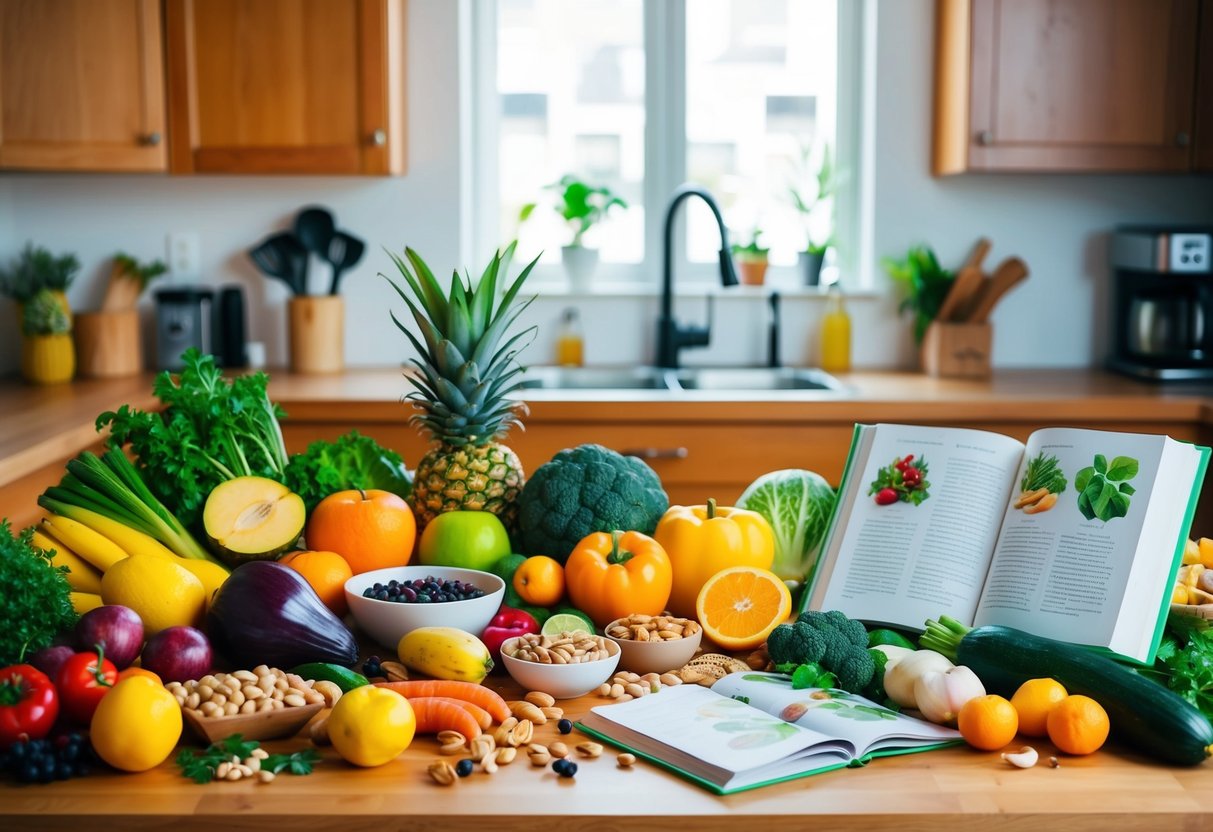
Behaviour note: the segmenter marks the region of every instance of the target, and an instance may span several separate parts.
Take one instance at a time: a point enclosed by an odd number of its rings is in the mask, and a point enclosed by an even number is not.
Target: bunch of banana
[[[72,589],[71,598],[76,611],[81,614],[103,603],[101,596],[101,575],[117,562],[131,555],[167,558],[193,573],[202,583],[209,599],[229,575],[225,569],[209,561],[181,558],[154,538],[100,514],[75,507],[76,519],[53,514],[42,520],[32,536],[34,545],[57,553],[52,562],[54,566],[67,566],[69,570],[66,577]]]

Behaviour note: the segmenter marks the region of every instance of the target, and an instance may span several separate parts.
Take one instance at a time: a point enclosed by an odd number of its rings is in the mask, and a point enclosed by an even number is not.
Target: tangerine
[[[354,575],[378,569],[407,565],[412,554],[416,531],[416,520],[407,503],[398,495],[382,490],[370,489],[337,492],[325,498],[314,508],[307,524],[305,539],[310,549],[335,552],[347,561]]]
[[[558,603],[564,595],[565,587],[564,569],[560,563],[554,559],[546,556],[533,556],[527,558],[515,571],[512,581],[514,589],[526,604],[548,607]]]
[[[348,562],[337,552],[312,550],[293,552],[281,558],[279,562],[300,573],[312,588],[323,603],[338,617],[343,617],[348,610],[348,604],[345,594],[345,582],[354,575]]]
[[[1050,710],[1047,721],[1047,730],[1049,738],[1062,752],[1075,755],[1089,754],[1099,749],[1106,741],[1110,728],[1110,721],[1104,708],[1092,698],[1082,695],[1069,695]]]
[[[786,620],[791,611],[791,594],[785,583],[770,570],[749,566],[735,566],[718,571],[701,587],[696,600],[696,615],[705,632],[717,645],[730,650],[743,650],[754,649],[763,643],[776,626]]]
[[[1019,722],[1019,732],[1026,736],[1043,737],[1047,735],[1047,720],[1049,713],[1056,704],[1066,698],[1068,693],[1063,685],[1051,678],[1039,678],[1026,681],[1017,690],[1010,701],[1017,711]]]
[[[958,716],[958,727],[962,736],[972,747],[984,750],[996,750],[1005,746],[1014,739],[1018,728],[1018,713],[1012,704],[1002,696],[991,694],[970,699],[961,709]]]

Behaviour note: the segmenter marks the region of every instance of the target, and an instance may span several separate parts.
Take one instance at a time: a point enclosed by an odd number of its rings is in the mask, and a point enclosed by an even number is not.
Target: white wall
[[[318,202],[333,209],[341,225],[369,242],[365,261],[345,278],[348,364],[369,366],[391,364],[408,357],[408,346],[385,314],[393,295],[376,273],[391,269],[382,247],[415,246],[440,274],[455,266],[460,249],[459,70],[455,49],[461,4],[442,0],[412,0],[409,5],[409,174],[401,179],[40,175],[0,176],[0,256],[9,256],[28,238],[57,251],[76,251],[84,264],[84,276],[70,294],[74,305],[84,310],[99,300],[109,256],[121,248],[142,257],[163,256],[165,235],[174,230],[200,233],[206,283],[243,283],[249,296],[251,338],[267,342],[270,365],[285,364],[285,287],[261,278],[244,256],[245,250],[271,231],[285,227],[301,206]],[[945,264],[956,264],[979,235],[988,235],[996,244],[990,260],[1017,253],[1029,263],[1033,277],[1009,295],[995,313],[995,362],[1001,366],[1085,366],[1103,358],[1104,234],[1117,223],[1178,221],[1213,224],[1213,178],[1185,176],[969,176],[934,179],[929,174],[933,17],[934,0],[879,0],[876,56],[875,182],[875,255],[901,255],[912,243],[931,242]],[[650,360],[657,307],[655,297],[572,298],[541,295],[526,318],[540,325],[539,337],[524,357],[530,363],[550,361],[560,309],[571,303],[582,308],[591,363],[632,363]],[[884,276],[876,276],[880,297],[852,300],[855,364],[862,367],[910,366],[914,360],[907,319],[895,318],[896,301]],[[766,307],[760,297],[720,301],[712,348],[684,353],[687,363],[755,363],[766,359]],[[820,301],[793,297],[784,302],[783,358],[791,364],[812,362]],[[7,327],[0,327],[0,373],[12,370],[17,364],[16,339]],[[703,321],[703,298],[680,298],[677,312],[685,321]]]

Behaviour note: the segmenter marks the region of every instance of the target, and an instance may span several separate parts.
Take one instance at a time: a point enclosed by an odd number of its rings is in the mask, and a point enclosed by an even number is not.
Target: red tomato
[[[59,711],[59,698],[54,686],[46,675],[31,665],[13,665],[0,670],[0,750],[5,749],[23,738],[40,739],[46,736],[52,728]]]
[[[117,681],[117,670],[113,663],[103,657],[103,649],[99,647],[96,653],[78,653],[66,661],[60,670],[56,680],[63,712],[76,722],[84,724],[89,723],[98,704]]]

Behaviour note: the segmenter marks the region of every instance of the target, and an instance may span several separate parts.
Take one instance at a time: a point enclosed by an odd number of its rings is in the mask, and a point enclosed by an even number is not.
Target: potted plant
[[[915,315],[913,332],[916,343],[921,344],[928,327],[936,317],[955,278],[954,273],[941,267],[934,252],[929,246],[921,245],[910,248],[904,259],[885,258],[881,263],[892,278],[904,286],[906,295],[898,310],[902,312],[910,311]]]
[[[597,223],[604,219],[612,207],[627,208],[627,203],[606,186],[591,186],[573,174],[567,174],[547,188],[560,191],[559,202],[554,206],[556,211],[574,229],[571,243],[562,247],[562,261],[569,278],[571,288],[576,291],[586,291],[598,262],[598,251],[584,246],[583,236]],[[535,209],[535,203],[530,203],[522,207],[519,219],[525,221]]]
[[[795,165],[794,183],[788,188],[791,201],[804,220],[808,242],[805,250],[801,252],[799,257],[807,286],[817,286],[820,282],[820,276],[826,253],[833,243],[833,198],[838,182],[829,145],[823,143],[818,151],[811,145],[803,145]]]
[[[769,249],[760,245],[759,240],[762,233],[760,229],[754,229],[747,243],[734,243],[731,248],[734,256],[741,271],[741,282],[746,285],[763,285],[765,278],[765,274],[768,267],[768,257]]]
[[[0,268],[0,294],[16,301],[18,324],[23,335],[22,369],[26,379],[38,383],[51,383],[70,379],[75,370],[71,339],[72,317],[65,291],[74,280],[80,268],[79,262],[73,254],[54,255],[46,249],[27,243],[21,253],[5,268]],[[66,359],[59,357],[65,349],[68,355]],[[52,308],[59,310],[52,315]]]

